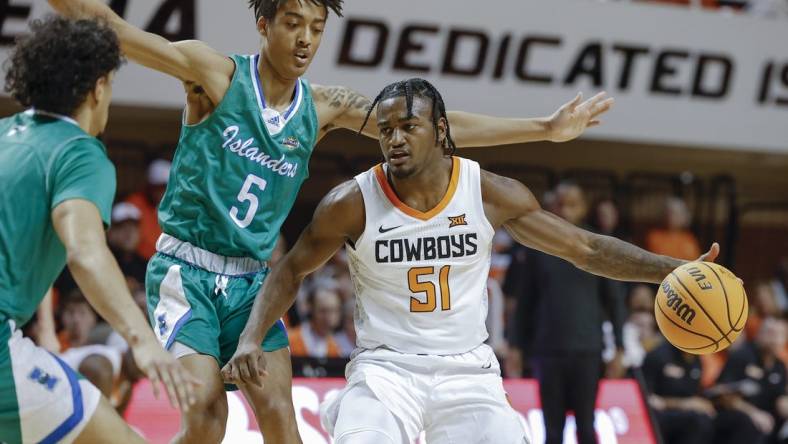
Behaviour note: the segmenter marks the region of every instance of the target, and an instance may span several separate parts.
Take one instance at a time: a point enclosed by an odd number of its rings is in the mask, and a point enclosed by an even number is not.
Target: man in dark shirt
[[[715,422],[715,443],[724,444],[757,444],[775,441],[774,431],[779,430],[779,424],[785,420],[786,386],[786,366],[777,356],[786,346],[786,328],[785,321],[774,318],[765,318],[762,323],[755,340],[746,343],[738,349],[730,353],[729,358],[718,379],[714,392],[719,393],[720,414]]]
[[[137,207],[127,202],[122,202],[115,205],[112,210],[112,225],[108,232],[108,244],[120,267],[127,281],[132,279],[140,286],[144,285],[147,261],[136,252],[140,241],[140,224],[141,212]]]
[[[621,377],[623,372],[621,362],[623,350],[621,329],[625,315],[625,284],[592,275],[559,258],[531,250],[525,250],[525,261],[510,268],[505,286],[508,294],[518,298],[517,307],[512,334],[514,345],[530,358],[534,373],[539,381],[547,444],[557,444],[562,442],[566,411],[574,411],[577,427],[577,437],[580,444],[595,443],[594,410],[599,379],[602,375],[602,324],[607,317],[613,324],[617,353],[608,370],[608,376]],[[565,182],[556,187],[557,210],[560,216],[573,224],[581,225],[586,217],[587,207],[582,190],[577,184]],[[515,350],[514,360],[521,359],[520,354]]]
[[[684,353],[666,341],[646,355],[642,369],[645,382],[649,394],[648,403],[654,411],[665,444],[705,444],[710,442],[713,430],[713,418],[716,412],[711,402],[700,395],[701,389],[700,383],[702,370],[701,362],[698,356]]]

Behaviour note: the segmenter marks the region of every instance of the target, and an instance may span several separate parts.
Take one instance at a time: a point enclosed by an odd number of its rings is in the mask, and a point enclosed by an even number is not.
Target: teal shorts
[[[158,252],[149,261],[146,276],[147,306],[149,319],[157,337],[165,348],[170,350],[176,342],[191,348],[198,353],[214,357],[220,368],[228,362],[236,350],[239,337],[247,322],[256,296],[269,272],[268,268],[246,274],[230,275],[212,272],[170,255]],[[264,351],[269,352],[288,347],[289,343],[285,325],[280,319],[267,333],[261,345]]]

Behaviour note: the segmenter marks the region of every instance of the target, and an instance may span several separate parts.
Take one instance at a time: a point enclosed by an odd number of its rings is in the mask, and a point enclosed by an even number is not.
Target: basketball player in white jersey
[[[454,147],[441,95],[426,80],[412,79],[387,86],[376,99],[379,138],[385,162],[337,187],[322,200],[311,222],[293,248],[273,270],[257,298],[235,354],[223,371],[226,380],[262,384],[266,365],[257,343],[292,303],[303,278],[324,263],[346,244],[357,300],[355,319],[358,346],[346,371],[347,387],[321,409],[321,421],[337,444],[409,444],[425,430],[428,444],[461,443],[513,444],[527,442],[524,429],[506,399],[497,360],[491,348],[485,345],[486,287],[494,229],[503,226],[520,243],[563,258],[592,273],[623,280],[657,282],[684,261],[652,254],[623,241],[587,232],[540,208],[532,193],[520,182],[482,170],[475,161],[449,156]],[[716,244],[700,259],[713,260],[720,250]]]

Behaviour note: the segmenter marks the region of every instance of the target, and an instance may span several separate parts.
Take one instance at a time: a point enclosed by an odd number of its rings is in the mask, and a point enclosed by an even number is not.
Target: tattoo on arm
[[[654,254],[628,243],[612,237],[599,235],[593,235],[589,243],[591,250],[582,268],[589,272],[620,280],[659,283],[675,268],[685,263],[684,261],[661,255]]]
[[[360,94],[345,87],[329,87],[324,91],[324,96],[331,108],[338,108],[346,110],[359,110],[366,112],[371,104],[371,100]]]

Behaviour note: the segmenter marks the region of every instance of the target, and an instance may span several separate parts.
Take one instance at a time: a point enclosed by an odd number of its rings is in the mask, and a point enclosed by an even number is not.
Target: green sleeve
[[[98,209],[103,222],[108,228],[111,219],[110,215],[116,189],[116,171],[100,142],[94,139],[84,138],[70,143],[56,153],[49,170],[49,181],[51,188],[51,210],[66,200],[77,199],[82,199],[92,202]]]

